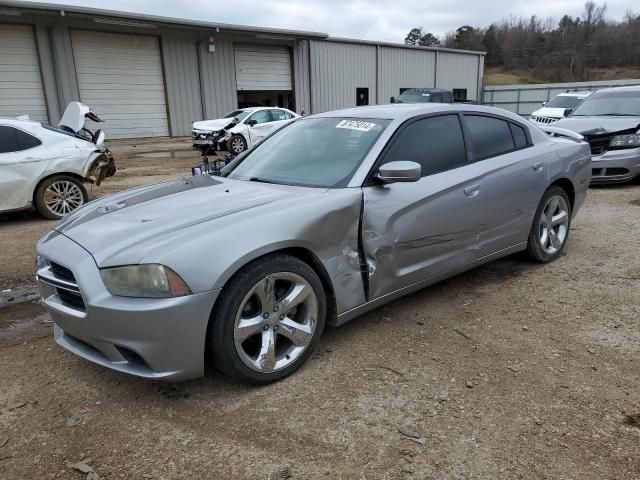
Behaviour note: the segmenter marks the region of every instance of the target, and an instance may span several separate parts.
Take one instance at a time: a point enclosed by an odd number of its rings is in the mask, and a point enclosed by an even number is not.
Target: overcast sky
[[[49,0],[49,3],[68,4],[164,16],[216,22],[324,32],[336,37],[346,37],[394,42],[402,42],[406,34],[412,27],[419,26],[440,36],[463,25],[486,26],[511,15],[528,17],[534,14],[542,18],[553,17],[557,19],[566,13],[572,16],[580,16],[585,0],[296,0],[108,0]],[[640,11],[633,0],[608,0],[607,18],[620,20],[628,9]]]

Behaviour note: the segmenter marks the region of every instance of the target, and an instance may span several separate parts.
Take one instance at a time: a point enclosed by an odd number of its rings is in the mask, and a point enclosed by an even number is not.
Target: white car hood
[[[544,117],[557,118],[559,119],[564,117],[565,108],[550,108],[544,107],[535,111],[530,115],[535,116]]]
[[[217,131],[221,130],[234,122],[232,118],[227,118],[225,119],[219,119],[199,121],[193,123],[193,129],[208,131]]]

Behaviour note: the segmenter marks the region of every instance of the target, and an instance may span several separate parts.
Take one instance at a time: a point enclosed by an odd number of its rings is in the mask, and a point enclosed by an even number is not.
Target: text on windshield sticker
[[[335,128],[340,128],[349,129],[367,132],[374,128],[377,124],[368,122],[351,120],[343,120],[337,124]]]

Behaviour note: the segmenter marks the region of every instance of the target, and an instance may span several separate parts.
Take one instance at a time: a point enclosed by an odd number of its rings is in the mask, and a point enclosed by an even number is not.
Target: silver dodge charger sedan
[[[262,385],[284,378],[302,365],[316,348],[325,325],[340,325],[391,300],[497,258],[526,250],[533,260],[546,263],[560,257],[568,239],[571,221],[585,199],[591,173],[589,145],[571,131],[567,137],[551,136],[516,115],[490,106],[431,104],[373,106],[325,113],[299,119],[278,131],[228,165],[220,177],[198,176],[130,190],[96,200],[65,217],[37,246],[37,275],[43,303],[54,317],[56,342],[75,354],[106,367],[143,377],[179,380],[201,376],[208,362],[236,381]]]

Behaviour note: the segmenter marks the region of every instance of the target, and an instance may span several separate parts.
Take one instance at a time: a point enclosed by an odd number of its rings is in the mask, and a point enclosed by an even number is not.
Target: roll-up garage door
[[[237,91],[264,91],[268,90],[281,91],[292,91],[291,58],[289,48],[278,46],[239,44],[234,46],[235,58]]]
[[[47,112],[37,49],[33,28],[29,26],[0,25],[0,117],[13,117],[27,114],[33,120],[44,122],[48,121]]]
[[[94,109],[106,123],[99,125],[105,132],[108,138],[127,138],[165,136],[169,136],[162,62],[158,38],[150,36],[119,34],[72,30],[72,43],[81,101]]]

